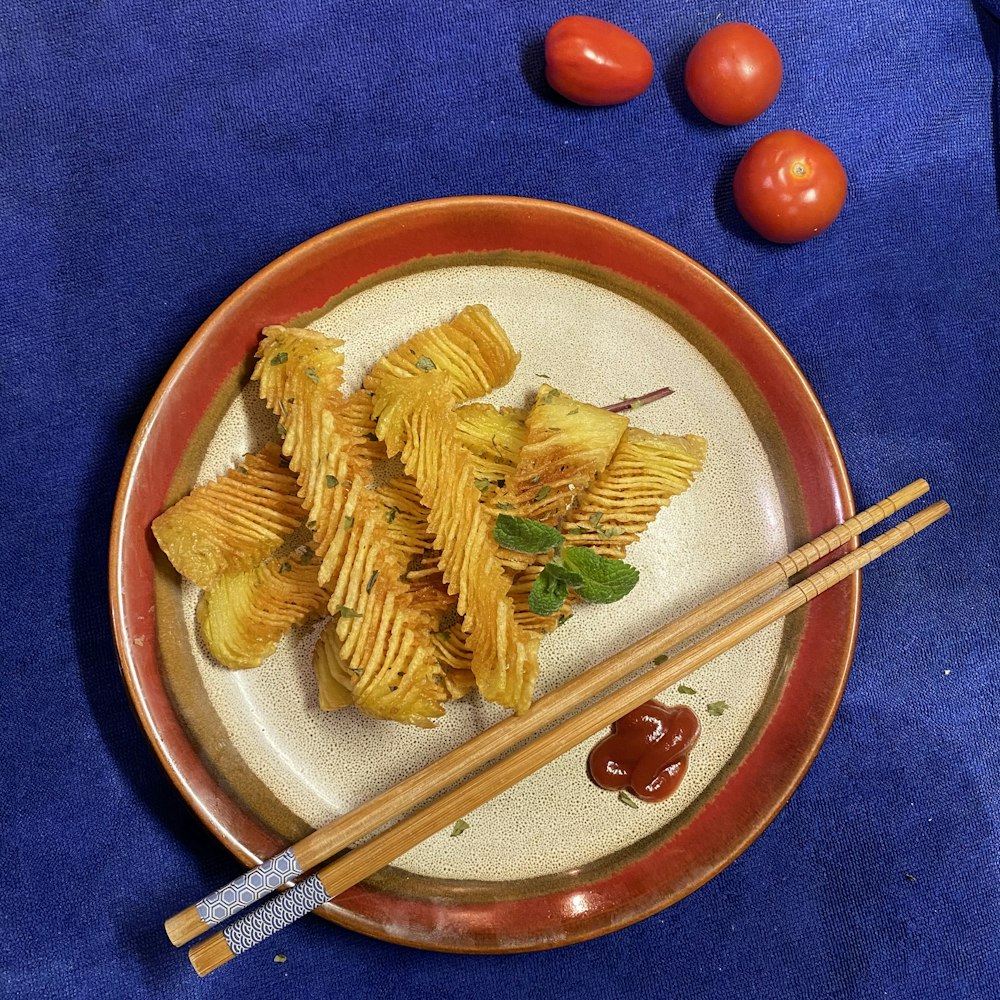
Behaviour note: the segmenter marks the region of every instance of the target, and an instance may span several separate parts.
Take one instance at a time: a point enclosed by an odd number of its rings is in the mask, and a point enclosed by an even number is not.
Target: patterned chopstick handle
[[[238,877],[220,889],[210,894],[194,905],[198,914],[208,927],[214,927],[228,919],[269,894],[285,883],[304,873],[293,851],[289,848]]]
[[[237,956],[326,902],[330,899],[319,876],[313,875],[298,883],[287,891],[278,894],[263,904],[225,928],[221,932],[234,956]]]

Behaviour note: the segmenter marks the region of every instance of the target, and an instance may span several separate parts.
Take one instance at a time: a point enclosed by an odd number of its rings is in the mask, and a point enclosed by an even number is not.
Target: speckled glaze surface
[[[168,503],[273,435],[273,424],[245,381],[260,326],[296,316],[346,341],[346,385],[352,388],[382,351],[473,301],[488,304],[524,357],[513,382],[494,396],[497,404],[522,404],[542,379],[598,405],[670,384],[675,395],[631,414],[632,423],[653,431],[702,434],[710,442],[705,470],[692,489],[667,508],[627,556],[642,574],[630,598],[611,607],[585,607],[542,645],[540,692],[549,689],[852,513],[849,488],[832,433],[800,372],[760,320],[731,292],[680,253],[620,223],[568,207],[515,199],[479,198],[406,205],[332,230],[289,253],[245,285],[206,322],[169,373],[141,425],[121,483],[111,554],[112,605],[125,678],[147,732],[172,777],[208,825],[242,860],[254,863],[440,755],[500,716],[476,696],[454,704],[435,731],[420,731],[369,719],[353,711],[322,713],[317,706],[307,629],[289,635],[262,669],[236,673],[218,666],[203,652],[193,623],[197,589],[181,581],[155,549],[147,524]],[[713,875],[759,833],[794,788],[822,741],[846,678],[856,633],[858,585],[856,579],[690,676],[691,695],[664,691],[663,701],[689,704],[701,718],[702,734],[679,792],[665,803],[631,810],[587,780],[585,744],[468,816],[469,827],[459,838],[442,831],[327,908],[332,919],[363,931],[421,947],[473,951],[499,951],[553,946],[606,932],[670,904]],[[706,705],[721,700],[729,706],[721,716],[708,715]]]

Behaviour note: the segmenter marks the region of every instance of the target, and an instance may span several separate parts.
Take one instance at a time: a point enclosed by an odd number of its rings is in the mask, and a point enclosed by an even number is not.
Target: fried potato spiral
[[[203,589],[209,588],[226,573],[250,569],[278,548],[304,520],[305,515],[297,495],[298,484],[295,476],[282,461],[280,448],[272,443],[256,454],[247,454],[237,466],[212,482],[196,488],[153,521],[152,531],[161,548],[179,573]]]

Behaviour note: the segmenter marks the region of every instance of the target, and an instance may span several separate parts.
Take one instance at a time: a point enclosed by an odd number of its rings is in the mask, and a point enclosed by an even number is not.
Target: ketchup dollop
[[[694,712],[685,705],[666,706],[656,701],[648,701],[614,723],[610,733],[593,748],[588,758],[588,769],[591,777],[598,786],[613,791],[630,790],[638,799],[648,802],[663,801],[678,788],[687,770],[688,756],[699,736],[700,724]]]

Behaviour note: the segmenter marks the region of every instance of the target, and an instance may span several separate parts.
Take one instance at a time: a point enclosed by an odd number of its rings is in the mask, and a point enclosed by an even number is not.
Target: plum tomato
[[[778,93],[782,80],[782,60],[777,48],[768,36],[752,25],[740,22],[719,24],[700,38],[689,53],[685,68],[685,87],[691,100],[701,113],[717,124],[734,125],[745,123],[758,116],[772,104]]]
[[[654,71],[653,60],[648,50],[639,39],[616,25],[590,16],[575,15],[562,18],[553,24],[546,34],[545,43],[546,78],[552,88],[570,101],[585,106],[602,106],[623,103],[643,93],[650,86]]]
[[[848,180],[842,164],[831,148],[819,140],[797,130],[781,130],[766,135],[750,147],[737,167],[733,183],[734,198],[738,210],[747,223],[764,238],[779,243],[793,243],[808,239],[827,229],[839,215],[846,199]]]

